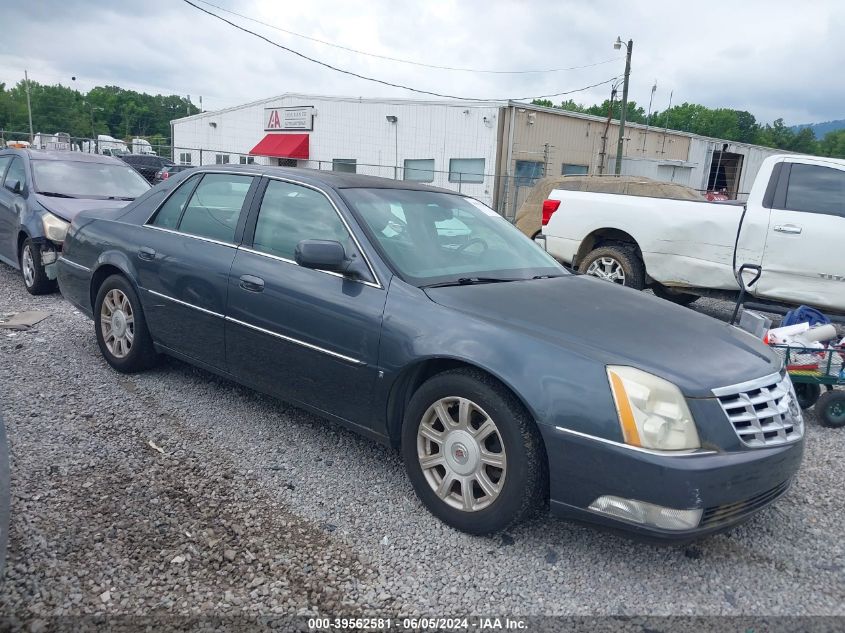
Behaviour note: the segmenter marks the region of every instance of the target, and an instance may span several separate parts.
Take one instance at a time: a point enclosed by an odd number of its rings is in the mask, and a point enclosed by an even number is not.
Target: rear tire
[[[539,432],[534,422],[511,392],[490,376],[473,369],[458,369],[439,374],[426,381],[413,395],[406,409],[402,432],[402,455],[409,478],[418,496],[431,513],[445,523],[459,530],[478,535],[495,533],[522,519],[541,506],[547,488],[544,452]]]
[[[816,404],[816,412],[823,426],[834,428],[841,428],[845,426],[845,392],[834,390],[824,392],[820,397]]]
[[[643,263],[633,247],[621,245],[605,245],[591,251],[579,265],[579,270],[584,274],[593,276],[637,290],[643,290],[645,286],[645,268]]]
[[[56,291],[57,287],[57,281],[49,279],[44,269],[41,259],[41,251],[39,246],[33,242],[31,238],[26,238],[23,242],[19,256],[19,262],[26,290],[33,295],[39,295],[48,294]]]
[[[123,373],[135,373],[149,368],[155,364],[157,357],[145,320],[140,301],[136,292],[127,279],[119,274],[106,278],[98,290],[94,306],[94,318],[97,341],[101,352],[108,363],[116,370]]]
[[[700,297],[697,295],[676,290],[656,283],[651,287],[655,295],[661,298],[683,306],[688,306],[695,302]]]

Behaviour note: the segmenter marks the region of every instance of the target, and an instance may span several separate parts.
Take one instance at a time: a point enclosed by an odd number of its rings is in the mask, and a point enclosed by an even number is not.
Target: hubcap
[[[28,244],[23,248],[22,259],[22,273],[27,287],[33,286],[35,278],[35,267],[30,245]]]
[[[117,358],[123,358],[127,356],[131,349],[134,338],[134,315],[131,303],[125,293],[118,289],[112,289],[106,295],[102,303],[100,318],[103,340],[109,352]]]
[[[471,400],[459,397],[447,397],[436,401],[425,413],[419,425],[417,443],[418,459],[427,483],[443,501],[452,507],[467,512],[482,510],[495,501],[504,485],[507,468],[506,453],[499,429],[487,413]]]
[[[587,269],[586,274],[597,277],[604,280],[624,285],[625,283],[625,272],[620,262],[613,257],[605,256],[594,261]]]

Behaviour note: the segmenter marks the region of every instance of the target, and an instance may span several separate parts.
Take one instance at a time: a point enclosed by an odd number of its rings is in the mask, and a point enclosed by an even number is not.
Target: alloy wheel
[[[427,409],[419,425],[417,436],[417,456],[426,481],[442,501],[454,508],[467,512],[475,512],[490,506],[502,491],[507,471],[506,453],[500,432],[492,418],[480,407],[469,399],[460,397],[446,397],[438,400]]]
[[[103,299],[100,314],[102,337],[105,344],[110,353],[117,358],[125,358],[130,352],[134,339],[135,329],[133,308],[126,294],[120,290],[115,288],[109,291]]]
[[[608,281],[624,285],[625,283],[625,272],[621,263],[612,257],[605,256],[597,259],[591,263],[586,272],[586,274]]]
[[[30,244],[26,244],[23,249],[21,260],[22,268],[22,272],[26,285],[31,288],[35,282],[35,266]]]

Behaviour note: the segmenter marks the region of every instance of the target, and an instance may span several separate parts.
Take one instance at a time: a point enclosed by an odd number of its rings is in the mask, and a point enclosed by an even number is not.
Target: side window
[[[22,185],[26,185],[26,179],[23,161],[19,158],[15,157],[11,162],[4,181],[4,186],[11,191],[14,183],[18,180]]]
[[[788,210],[835,215],[845,218],[845,171],[829,167],[794,163],[791,168],[784,207]]]
[[[201,176],[197,175],[186,180],[166,201],[158,211],[150,222],[151,225],[174,230],[176,229],[189,197]]]
[[[182,215],[178,230],[185,233],[233,244],[235,231],[244,201],[252,183],[254,177],[229,174],[206,174],[198,185]]]
[[[253,244],[255,250],[293,260],[296,246],[301,240],[310,239],[332,240],[341,242],[348,251],[350,247],[350,236],[330,201],[322,194],[306,187],[279,181],[269,181],[258,215]]]

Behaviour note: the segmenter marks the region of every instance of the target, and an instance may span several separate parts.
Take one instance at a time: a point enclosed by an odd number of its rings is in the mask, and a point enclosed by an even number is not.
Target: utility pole
[[[619,49],[622,45],[626,46],[627,50],[622,99],[619,128],[619,135],[616,159],[615,172],[616,176],[621,174],[622,159],[624,143],[624,129],[626,118],[627,103],[631,62],[631,58],[633,46],[633,41],[631,38],[625,45],[618,36],[614,48]]]
[[[25,70],[25,89],[27,101],[28,116],[29,120],[30,143],[34,142],[34,133],[32,119],[32,113],[30,97],[30,87],[28,77],[28,72],[29,71]]]

